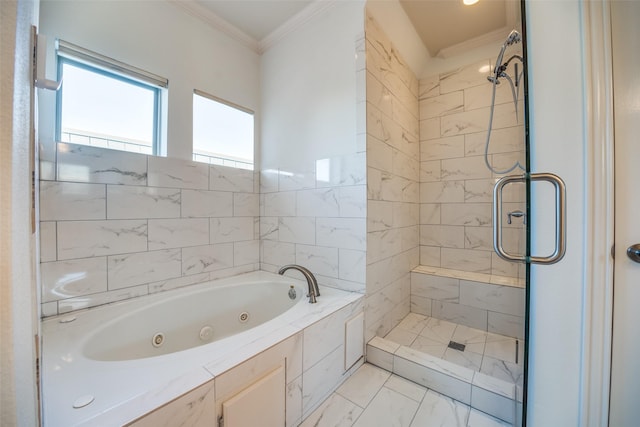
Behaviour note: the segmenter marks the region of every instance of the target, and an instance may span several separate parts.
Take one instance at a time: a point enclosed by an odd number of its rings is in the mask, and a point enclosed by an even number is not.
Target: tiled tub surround
[[[48,316],[255,270],[259,269],[259,247],[258,232],[259,202],[257,174],[251,171],[180,160],[63,143],[57,143],[56,181],[40,181],[40,207],[42,302],[43,316]]]
[[[516,348],[515,339],[412,313],[384,338],[376,337],[367,344],[367,362],[373,364],[472,407],[513,424],[517,424],[522,407],[523,351],[523,342]],[[467,345],[463,351],[446,347],[450,340]]]
[[[84,341],[91,335],[92,324],[101,324],[133,310],[146,309],[157,299],[170,299],[173,295],[250,278],[268,276],[280,281],[284,278],[263,272],[255,272],[233,278],[116,303],[45,320],[43,324],[44,346],[43,372],[45,404],[44,425],[122,425],[135,421],[134,426],[157,426],[160,421],[174,425],[214,425],[221,414],[222,402],[235,395],[278,366],[284,367],[286,374],[286,426],[295,426],[309,414],[361,364],[363,348],[362,295],[323,287],[317,304],[309,304],[305,298],[281,316],[243,333],[187,350],[150,358],[110,362],[90,360],[82,352]],[[75,399],[87,394],[95,397],[94,401],[84,408],[72,409]],[[57,333],[64,344],[56,356],[50,343]],[[304,287],[306,283],[292,279],[286,279]],[[72,323],[61,323],[71,316],[76,317]],[[65,339],[70,333],[75,339]],[[64,380],[55,377],[63,375]]]
[[[368,16],[366,22],[366,127],[367,153],[367,271],[366,336],[367,340],[376,335],[383,336],[407,315],[410,309],[410,271],[419,264],[419,189],[420,163],[418,107],[418,81],[398,52],[372,17]]]
[[[486,80],[495,60],[488,59],[453,71],[422,79],[420,83],[420,204],[420,265],[512,277],[522,277],[523,270],[519,264],[501,260],[493,251],[491,202],[494,183],[501,175],[494,174],[485,166],[484,154],[490,109],[492,85]],[[520,94],[517,115],[509,84],[504,83],[497,86],[495,108],[488,161],[499,170],[507,169],[517,161],[524,165],[523,94]],[[522,218],[515,218],[510,226],[504,217],[504,248],[511,253],[522,253],[523,235]],[[514,184],[506,187],[503,194],[505,214],[516,209],[524,211],[524,185]],[[509,174],[523,173],[518,168]],[[508,72],[513,77],[515,71],[511,68]]]

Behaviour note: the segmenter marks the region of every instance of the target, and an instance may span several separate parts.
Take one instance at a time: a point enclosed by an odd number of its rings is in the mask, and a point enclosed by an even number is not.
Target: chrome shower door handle
[[[551,183],[555,189],[556,213],[555,236],[555,248],[553,253],[547,256],[533,256],[528,257],[529,262],[539,264],[553,264],[559,261],[564,257],[566,250],[566,188],[565,184],[561,178],[554,174],[548,173],[536,173],[529,175],[531,181],[545,181]],[[507,253],[502,246],[502,192],[504,187],[509,184],[517,182],[526,182],[526,175],[518,176],[506,176],[500,179],[494,187],[493,200],[494,249],[499,256],[508,261],[523,262],[527,261],[527,257],[522,255],[512,255]]]

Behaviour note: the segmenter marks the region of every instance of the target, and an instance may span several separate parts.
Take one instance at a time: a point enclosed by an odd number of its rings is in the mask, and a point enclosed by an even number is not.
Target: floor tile
[[[400,328],[416,334],[418,334],[426,325],[429,319],[427,316],[422,315],[414,313],[410,313],[398,324],[398,328]]]
[[[424,337],[418,336],[410,347],[415,350],[432,355],[436,357],[442,358],[447,348],[446,344],[440,343]]]
[[[430,318],[426,326],[420,333],[421,336],[440,342],[447,345],[451,339],[457,325],[454,323],[434,318]]]
[[[406,397],[399,393],[388,388],[383,387],[357,420],[353,427],[372,427],[376,426],[385,427],[408,427],[410,424],[419,406],[418,402]]]
[[[480,372],[490,376],[492,376],[514,384],[522,385],[523,377],[523,370],[522,366],[511,363],[485,355],[483,358],[482,364]]]
[[[412,422],[411,427],[466,427],[470,410],[468,406],[433,391],[429,390],[426,394]]]
[[[416,401],[421,402],[425,395],[427,389],[415,383],[395,375],[391,375],[386,382],[384,386]]]
[[[514,364],[516,360],[516,340],[513,338],[503,336],[490,333],[487,336],[484,354],[493,358],[503,360]]]
[[[419,334],[411,332],[407,330],[396,327],[388,333],[385,337],[385,339],[390,340],[402,345],[410,346]]]
[[[334,393],[317,408],[299,427],[350,427],[361,414],[363,409],[341,396]]]
[[[385,370],[369,364],[364,364],[349,378],[338,388],[337,393],[350,401],[363,408],[367,406],[387,380],[390,377],[391,373]]]

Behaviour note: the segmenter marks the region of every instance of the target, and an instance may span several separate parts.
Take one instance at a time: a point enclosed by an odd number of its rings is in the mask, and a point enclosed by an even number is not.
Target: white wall
[[[582,330],[584,322],[582,303],[588,290],[584,288],[585,279],[582,275],[584,259],[585,200],[585,141],[583,116],[586,108],[583,90],[583,64],[581,30],[581,1],[550,1],[527,1],[527,30],[529,70],[529,92],[532,172],[550,172],[559,174],[567,185],[567,250],[565,258],[557,264],[549,266],[533,266],[531,270],[531,318],[528,421],[530,426],[580,426]],[[547,251],[548,242],[543,240],[542,235],[553,235],[554,220],[550,196],[536,184],[532,196],[532,251],[536,255]]]
[[[60,1],[42,0],[40,33],[48,36],[50,53],[47,68],[47,78],[56,79],[55,62],[53,58],[53,40],[59,38],[169,79],[168,104],[168,157],[191,159],[192,135],[192,104],[193,90],[198,89],[255,111],[259,121],[259,55],[176,6],[164,1]],[[55,95],[50,93],[40,101],[40,138],[46,149],[43,155],[45,160],[51,160],[54,134]]]
[[[264,53],[262,57],[262,156],[261,169],[285,168],[298,172],[315,170],[315,160],[363,151],[365,147],[356,145],[356,67],[355,44],[357,39],[363,36],[364,18],[362,1],[338,2],[311,20]]]

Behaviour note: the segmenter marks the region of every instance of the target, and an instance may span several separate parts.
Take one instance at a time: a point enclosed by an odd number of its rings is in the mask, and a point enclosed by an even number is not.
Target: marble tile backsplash
[[[365,312],[365,337],[366,341],[377,335],[383,336],[395,326],[410,311],[410,271],[418,265],[419,259],[420,146],[419,135],[418,81],[391,42],[371,16],[366,17],[366,116],[367,172],[367,286]]]
[[[259,269],[259,196],[258,176],[255,172],[180,160],[63,143],[57,143],[56,180],[40,181],[40,243],[43,316],[48,316]]]
[[[486,60],[421,80],[419,92],[420,127],[420,264],[430,266],[513,277],[523,274],[519,265],[502,260],[493,253],[492,232],[492,193],[495,182],[502,176],[491,172],[485,163],[484,157],[493,87],[487,80],[494,59]],[[498,170],[511,167],[517,160],[524,164],[524,110],[521,92],[519,102],[514,103],[510,86],[506,82],[496,87],[493,123],[487,161]],[[524,233],[521,218],[516,218],[510,226],[504,217],[505,226],[503,244],[510,253],[523,253]],[[506,187],[503,194],[505,213],[516,209],[524,211],[524,185],[514,184]],[[507,72],[512,76],[515,70],[511,69]],[[511,174],[522,172],[518,169]]]

